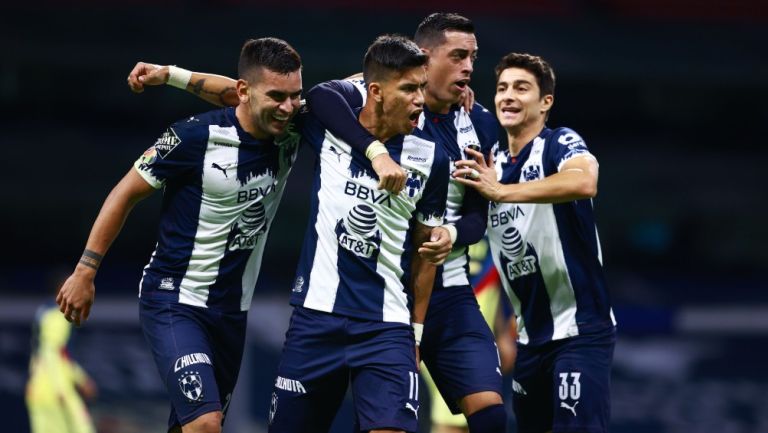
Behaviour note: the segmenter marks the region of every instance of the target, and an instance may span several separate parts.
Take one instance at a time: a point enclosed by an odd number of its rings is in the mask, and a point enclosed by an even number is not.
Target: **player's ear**
[[[542,99],[542,114],[544,114],[550,111],[553,105],[554,101],[554,96],[550,94],[549,95],[545,95]]]
[[[382,102],[382,88],[379,82],[373,82],[368,84],[368,91],[371,96],[378,103]]]
[[[250,99],[250,88],[247,81],[242,79],[238,79],[236,85],[236,92],[240,102],[243,103],[248,103]]]

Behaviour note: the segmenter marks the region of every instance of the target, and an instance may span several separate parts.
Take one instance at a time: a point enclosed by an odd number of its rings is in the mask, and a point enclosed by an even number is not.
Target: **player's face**
[[[536,78],[531,72],[521,68],[511,67],[502,71],[497,82],[495,98],[496,115],[501,125],[507,130],[520,131],[529,126],[543,125],[547,112],[551,106],[553,99],[552,95],[546,95],[542,97]]]
[[[417,127],[419,116],[423,110],[424,98],[424,91],[427,81],[425,70],[422,66],[409,69],[404,72],[392,74],[390,78],[380,83],[382,100],[383,119],[392,134],[409,134]]]
[[[425,51],[429,57],[428,70],[428,84],[427,91],[431,97],[440,102],[453,104],[457,103],[468,85],[473,68],[473,64],[477,57],[478,48],[475,34],[455,31],[445,31],[445,43]]]
[[[291,119],[297,112],[300,106],[300,100],[302,89],[302,82],[300,70],[286,74],[279,73],[262,68],[253,83],[249,83],[249,93],[248,106],[257,138],[264,138],[272,136],[278,136],[284,133]]]

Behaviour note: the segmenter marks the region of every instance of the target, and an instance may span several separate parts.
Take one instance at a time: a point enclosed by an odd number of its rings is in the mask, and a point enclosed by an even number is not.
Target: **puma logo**
[[[336,155],[339,163],[341,162],[341,157],[343,154],[344,153],[338,150],[333,146],[330,146],[329,149],[332,152]]]
[[[220,166],[216,163],[212,163],[211,166],[211,168],[217,169],[223,172],[223,173],[228,180],[228,177],[226,169],[230,167],[228,165],[227,168],[224,168]]]
[[[407,402],[405,406],[405,408],[410,410],[413,412],[417,419],[418,419],[418,407],[419,406],[415,407],[409,402]]]
[[[563,408],[570,410],[573,414],[575,418],[576,416],[575,407],[578,405],[579,401],[576,401],[573,406],[569,406],[567,403],[563,402],[560,403],[560,407]]]

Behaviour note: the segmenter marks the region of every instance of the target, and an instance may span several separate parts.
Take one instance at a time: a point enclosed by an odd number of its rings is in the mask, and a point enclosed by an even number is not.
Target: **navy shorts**
[[[470,285],[443,289],[433,292],[426,318],[420,350],[420,354],[442,396],[452,413],[457,414],[461,412],[458,403],[463,397],[477,392],[490,391],[502,394],[503,386],[499,356],[494,337],[481,312],[475,296]]]
[[[388,428],[414,432],[417,428],[418,394],[418,376],[416,371],[414,338],[411,326],[400,323],[379,322],[348,317],[296,307],[292,315],[272,395],[268,421],[272,433],[327,432],[350,384],[354,398],[355,418],[361,430]]]
[[[222,313],[203,308],[175,303],[169,303],[140,299],[139,307],[142,330],[151,349],[161,377],[165,383],[172,405],[168,423],[169,427],[187,424],[205,413],[219,411],[226,413],[239,372],[244,347],[247,312]]]
[[[601,334],[577,336],[536,346],[519,345],[513,377],[513,405],[520,433],[561,432],[582,432],[599,433],[608,431],[610,411],[610,376],[615,340],[615,327]]]

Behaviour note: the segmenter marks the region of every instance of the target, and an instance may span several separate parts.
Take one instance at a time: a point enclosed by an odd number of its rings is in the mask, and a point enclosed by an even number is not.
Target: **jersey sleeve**
[[[488,201],[484,198],[473,188],[465,188],[461,211],[461,218],[454,224],[457,231],[456,246],[468,246],[476,243],[484,237],[488,211]],[[498,144],[499,128],[496,118],[486,109],[482,105],[475,103],[470,114],[481,148],[481,152],[487,158]]]
[[[569,160],[575,157],[584,156],[594,157],[589,151],[582,137],[574,131],[568,128],[559,128],[554,130],[551,138],[549,148],[547,153],[550,160],[559,172],[564,164]]]
[[[442,150],[441,145],[436,143],[434,162],[429,176],[424,187],[424,191],[420,199],[416,204],[417,220],[424,225],[432,227],[442,226],[446,210],[449,176],[449,159]]]
[[[360,124],[354,110],[363,106],[364,100],[360,89],[351,82],[340,80],[332,80],[314,86],[307,94],[306,99],[314,117],[329,131],[349,144],[355,149],[364,154],[367,148],[376,138]]]
[[[153,187],[157,189],[163,187],[168,180],[181,176],[199,163],[200,149],[199,140],[196,141],[197,131],[189,130],[175,124],[170,127],[156,140],[155,144],[145,151],[134,163],[134,167],[142,178]]]

